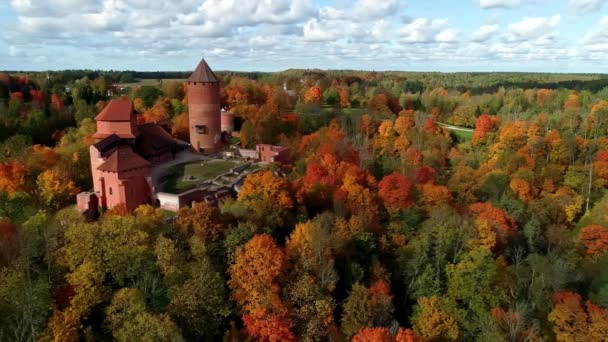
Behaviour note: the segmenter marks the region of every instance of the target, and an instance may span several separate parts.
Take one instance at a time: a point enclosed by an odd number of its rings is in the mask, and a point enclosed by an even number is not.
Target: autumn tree
[[[373,287],[369,289],[358,283],[354,284],[348,297],[343,307],[343,313],[341,323],[341,330],[348,338],[352,338],[360,329],[373,326],[386,326],[392,318],[392,296],[384,290],[380,290]]]
[[[254,173],[246,177],[242,188],[238,195],[238,200],[258,218],[270,223],[282,223],[286,214],[293,206],[293,202],[289,190],[289,183],[284,179],[274,176],[271,170],[262,172]]]
[[[286,262],[284,253],[269,235],[264,234],[255,236],[242,247],[236,250],[233,264],[229,268],[230,278],[228,284],[232,290],[232,297],[240,306],[248,334],[254,337],[273,341],[292,340],[291,325],[288,315],[287,309],[279,296],[280,290],[278,278],[283,271]]]
[[[459,336],[459,328],[455,319],[442,308],[441,299],[436,296],[419,298],[415,309],[413,318],[414,324],[414,331],[417,336],[431,340],[443,339],[446,340],[458,340]]]
[[[184,233],[193,235],[206,242],[217,241],[223,230],[223,225],[221,221],[220,213],[218,209],[204,202],[199,202],[190,207],[185,207],[179,210],[176,222],[178,228]]]
[[[40,174],[37,179],[38,188],[44,201],[50,206],[60,206],[73,198],[80,190],[74,183],[74,182],[66,177],[67,175],[55,168],[44,171]]]
[[[14,161],[10,161],[6,162],[0,162],[0,189],[11,193],[22,191],[24,191],[26,186],[26,179],[27,171],[24,165],[18,162]]]
[[[475,129],[473,134],[472,143],[475,144],[483,143],[486,139],[486,138],[494,127],[495,121],[491,116],[484,114],[477,118],[475,125]]]
[[[601,308],[594,304],[588,301],[583,305],[580,294],[564,291],[555,293],[552,298],[554,304],[554,308],[549,314],[548,319],[553,325],[553,330],[556,336],[556,341],[600,341],[608,335],[608,310]]]
[[[162,122],[168,120],[172,117],[173,113],[173,108],[170,99],[167,97],[160,96],[162,97],[158,97],[151,108],[145,110],[142,115],[144,122],[148,123],[152,122],[153,123]]]
[[[608,252],[608,229],[601,225],[597,224],[592,224],[582,228],[580,232],[579,239],[585,248],[585,253],[588,255],[597,255],[603,253]]]
[[[131,341],[138,340],[161,341],[173,341],[181,338],[181,334],[178,328],[170,319],[166,314],[153,314],[148,311],[143,296],[139,290],[128,288],[124,288],[117,291],[114,295],[111,303],[107,309],[107,320],[111,329],[113,337],[118,341]]]
[[[378,184],[378,195],[383,202],[384,206],[389,210],[398,210],[407,208],[413,204],[410,198],[409,199],[412,185],[408,178],[401,174],[395,172],[384,177]]]
[[[321,88],[317,86],[312,86],[306,90],[306,92],[304,96],[304,101],[307,103],[311,103],[320,104],[323,100]]]

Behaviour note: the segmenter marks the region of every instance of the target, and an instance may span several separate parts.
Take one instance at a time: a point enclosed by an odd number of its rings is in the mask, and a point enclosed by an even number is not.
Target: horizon
[[[11,0],[0,4],[0,68],[9,70],[38,71],[65,70],[95,70],[172,71],[191,70],[202,55],[218,70],[246,72],[276,72],[293,69],[348,70],[422,72],[531,72],[565,74],[608,74],[608,20],[606,0],[469,0],[458,3],[440,0],[422,3],[391,0],[379,5],[370,0],[347,1],[335,0],[250,1],[245,5],[232,1],[210,0],[184,0],[170,4],[162,2],[150,4],[137,0],[59,0],[39,1]]]

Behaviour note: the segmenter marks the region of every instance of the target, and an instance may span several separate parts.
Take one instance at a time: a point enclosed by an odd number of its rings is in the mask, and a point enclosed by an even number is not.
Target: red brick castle
[[[162,127],[156,123],[137,124],[137,116],[132,101],[124,96],[110,101],[96,117],[97,130],[93,137],[97,140],[90,148],[90,155],[93,184],[93,191],[79,194],[77,198],[77,205],[80,212],[99,207],[110,209],[123,204],[128,212],[143,204],[156,204],[156,197],[154,185],[151,180],[151,166],[173,159],[177,150],[177,141]],[[198,152],[216,152],[221,145],[221,119],[219,81],[203,58],[187,81],[190,141],[191,146]]]

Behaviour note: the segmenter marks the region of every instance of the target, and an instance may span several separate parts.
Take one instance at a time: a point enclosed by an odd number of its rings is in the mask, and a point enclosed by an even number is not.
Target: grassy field
[[[178,193],[192,188],[199,184],[212,179],[218,176],[229,172],[231,168],[236,166],[240,163],[235,161],[214,160],[203,162],[198,161],[186,163],[175,166],[170,174],[164,178],[162,186],[162,191],[172,193]],[[184,180],[185,175],[194,177],[194,180]]]
[[[448,128],[449,129],[452,135],[456,140],[458,143],[469,141],[471,140],[473,136],[473,132],[457,130],[452,130]]]

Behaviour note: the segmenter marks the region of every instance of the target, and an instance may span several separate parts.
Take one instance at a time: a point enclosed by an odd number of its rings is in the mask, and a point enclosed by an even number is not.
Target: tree
[[[150,108],[145,110],[142,115],[144,122],[151,123],[162,122],[170,119],[173,115],[173,108],[170,99],[167,97],[160,96],[155,100],[154,105]]]
[[[293,208],[293,203],[289,191],[289,183],[285,180],[279,177],[275,177],[271,171],[262,171],[264,172],[253,173],[246,177],[242,188],[238,195],[238,201],[244,204],[246,208],[250,210],[255,217],[262,219],[269,223],[282,223],[289,209]]]
[[[329,339],[336,336],[337,332],[337,328],[334,319],[334,311],[336,306],[334,300],[323,285],[321,277],[304,274],[298,276],[286,286],[286,300],[290,306],[290,312],[294,325],[293,330],[300,339],[310,341]]]
[[[440,185],[436,185],[431,183],[427,183],[419,185],[417,187],[421,194],[421,201],[424,207],[428,209],[437,206],[444,204],[448,204],[452,199],[451,195],[448,188],[444,186]]]
[[[393,309],[392,302],[392,296],[387,291],[387,284],[377,283],[372,285],[369,289],[359,283],[355,283],[352,288],[346,301],[343,307],[343,313],[341,323],[341,330],[348,338],[352,338],[359,330],[366,327],[379,326],[386,326],[391,322]]]
[[[111,329],[113,337],[118,341],[133,341],[137,340],[156,341],[174,341],[181,338],[181,334],[178,328],[170,319],[167,315],[163,314],[155,315],[147,311],[143,296],[137,289],[128,288],[124,288],[117,291],[114,295],[111,303],[107,309],[107,320]]]
[[[312,86],[306,90],[306,92],[304,96],[304,101],[307,103],[314,103],[319,104],[323,101],[321,88],[317,86]]]
[[[413,202],[409,199],[412,185],[409,179],[400,173],[395,172],[386,176],[379,182],[378,189],[378,195],[383,202],[384,206],[389,210],[400,210],[405,209],[411,206]]]
[[[483,322],[488,316],[491,309],[504,304],[507,298],[505,290],[501,288],[498,267],[490,252],[483,248],[477,248],[464,255],[459,263],[448,265],[446,269],[448,284],[447,296],[449,300],[448,304],[454,312],[454,317],[466,332],[463,336],[478,336]]]
[[[356,335],[352,338],[352,342],[392,342],[393,338],[388,328],[383,328],[380,327],[376,328],[363,328],[358,331]]]
[[[588,301],[583,306],[581,296],[576,293],[564,291],[553,294],[554,309],[549,313],[548,321],[553,324],[553,330],[556,336],[556,341],[600,341],[604,339],[608,336],[608,310],[603,309]]]
[[[479,220],[485,220],[491,225],[499,236],[503,240],[512,236],[516,232],[517,228],[515,221],[509,214],[502,209],[494,207],[491,202],[485,202],[483,203],[475,203],[469,206],[470,212]]]
[[[475,144],[479,144],[485,142],[486,138],[494,127],[495,120],[489,115],[483,114],[477,118],[475,125],[475,129],[473,134],[472,143]]]
[[[248,334],[257,338],[271,341],[292,340],[291,325],[287,311],[279,296],[280,289],[277,278],[283,271],[286,262],[284,253],[269,235],[255,235],[248,243],[236,250],[234,261],[229,267],[230,278],[228,284],[232,290],[232,297],[241,307],[243,318]]]
[[[154,86],[147,86],[143,85],[136,89],[134,93],[134,98],[138,100],[138,98],[142,100],[142,104],[144,108],[149,108],[153,106],[158,97],[162,95],[162,91]]]
[[[230,276],[228,283],[231,289],[234,300],[246,310],[250,310],[257,307],[271,307],[278,298],[278,294],[280,289],[277,279],[285,267],[285,253],[280,249],[269,235],[263,234],[255,236],[242,247],[238,248],[235,255],[234,261],[229,270]]]
[[[220,273],[215,270],[208,257],[203,243],[197,240],[191,240],[190,244],[194,260],[186,264],[180,263],[178,251],[174,249],[177,253],[165,263],[164,272],[169,288],[170,301],[167,311],[178,325],[182,327],[185,335],[210,340],[218,336],[224,319],[231,314],[230,306],[226,299],[224,280]],[[180,271],[186,273],[182,279],[173,276]],[[179,266],[180,270],[172,269]]]
[[[61,172],[56,168],[55,168],[44,171],[37,177],[37,182],[41,195],[41,196],[47,205],[58,207],[71,200],[80,190],[74,183],[73,181],[67,178],[65,173]]]
[[[0,162],[0,189],[8,192],[9,194],[25,190],[26,184],[26,179],[27,171],[24,165],[18,162],[14,161],[10,161],[6,162]]]
[[[192,234],[205,242],[210,242],[218,240],[224,229],[221,219],[219,210],[205,202],[199,202],[190,207],[185,207],[179,210],[176,222],[178,228],[184,233],[189,235]]]
[[[436,296],[419,298],[415,309],[413,318],[414,324],[414,331],[417,336],[431,340],[443,339],[448,340],[458,340],[459,336],[459,329],[455,319],[443,310],[440,298]]]
[[[588,255],[597,255],[603,253],[608,252],[608,229],[601,225],[597,224],[591,224],[582,228],[579,235],[579,239],[585,248],[585,253]]]

